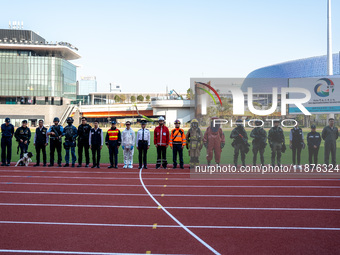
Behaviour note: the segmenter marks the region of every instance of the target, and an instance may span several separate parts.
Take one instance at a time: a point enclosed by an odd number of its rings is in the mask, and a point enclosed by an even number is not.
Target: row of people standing
[[[263,127],[263,121],[255,121],[255,128],[251,131],[250,136],[252,139],[253,165],[256,165],[257,155],[260,154],[261,165],[265,165],[264,154],[268,140],[271,150],[271,165],[274,166],[276,165],[281,166],[281,155],[286,151],[285,138],[283,130],[279,125],[280,121],[276,120],[273,127],[269,131],[267,137],[267,133]],[[339,135],[338,128],[334,126],[334,119],[330,117],[329,123],[323,130],[321,134],[316,131],[316,125],[311,125],[311,132],[307,133],[308,161],[309,164],[318,164],[318,154],[322,139],[325,141],[324,146],[324,163],[328,165],[330,164],[330,155],[332,159],[331,163],[334,167],[336,164],[336,141]],[[207,148],[207,160],[209,165],[212,159],[214,149],[215,155],[215,161],[218,165],[220,162],[220,156],[225,143],[225,139],[222,130],[218,124],[214,125],[214,117],[211,122],[211,127],[208,128],[204,136],[205,137],[204,141]],[[241,154],[241,161],[243,166],[245,166],[246,155],[249,151],[250,144],[248,142],[248,136],[243,124],[243,120],[237,120],[236,123],[237,127],[232,130],[230,137],[233,140],[232,145],[234,149],[234,156],[233,160],[236,167],[237,166],[239,154]],[[297,125],[290,130],[289,141],[290,141],[289,146],[292,152],[292,163],[295,168],[301,168],[301,152],[306,146],[304,140],[304,135],[302,129]],[[214,141],[210,142],[212,138]]]

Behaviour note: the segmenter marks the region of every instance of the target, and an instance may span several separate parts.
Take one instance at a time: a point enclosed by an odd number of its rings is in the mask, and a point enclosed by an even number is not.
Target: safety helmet
[[[116,124],[116,121],[114,119],[112,122],[111,120],[111,124]]]
[[[197,119],[193,119],[190,124],[191,127],[198,127],[198,120]]]
[[[68,123],[73,123],[74,121],[72,117],[68,117],[66,121]]]
[[[174,124],[181,124],[181,123],[178,119],[174,121]]]
[[[60,122],[59,118],[57,117],[55,117],[53,121],[54,122]]]
[[[239,118],[236,122],[237,125],[242,125],[243,123],[244,122],[240,119]]]
[[[262,121],[260,120],[256,120],[255,123],[256,126],[261,126],[262,125]]]
[[[160,121],[164,121],[165,120],[163,116],[161,116],[161,118],[160,116],[158,120]]]

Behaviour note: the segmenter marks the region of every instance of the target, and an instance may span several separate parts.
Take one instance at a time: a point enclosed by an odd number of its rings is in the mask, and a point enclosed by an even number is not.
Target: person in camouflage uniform
[[[275,164],[275,159],[277,155],[277,165],[281,167],[281,155],[282,151],[284,153],[286,148],[285,145],[285,139],[284,134],[282,129],[279,125],[280,121],[275,119],[274,123],[274,127],[273,127],[269,130],[268,137],[268,141],[272,150],[271,157],[271,163],[274,168]]]
[[[242,165],[245,166],[245,161],[246,155],[249,151],[249,146],[247,133],[242,124],[243,123],[241,119],[236,120],[237,127],[233,129],[231,133],[230,138],[235,140],[231,143],[234,148],[234,164],[236,168],[237,166],[238,157],[239,153],[241,153],[241,157]]]
[[[255,123],[256,127],[251,131],[250,137],[254,138],[252,142],[253,149],[252,147],[253,155],[253,166],[256,166],[257,156],[258,152],[260,155],[261,164],[263,167],[264,163],[264,154],[265,148],[267,144],[266,142],[267,140],[267,134],[263,127],[262,126],[262,121],[257,120]]]
[[[195,119],[194,118],[191,122],[190,127],[186,135],[186,139],[187,141],[186,146],[188,150],[190,158],[190,168],[193,168],[199,164],[199,162],[200,152],[203,146],[203,135],[199,127],[199,122]]]

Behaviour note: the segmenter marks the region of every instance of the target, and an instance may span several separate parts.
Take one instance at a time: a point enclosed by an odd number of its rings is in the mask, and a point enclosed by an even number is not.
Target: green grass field
[[[233,164],[233,147],[231,146],[232,140],[229,138],[231,130],[225,130],[224,133],[226,137],[226,144],[222,152],[221,160],[221,164]],[[289,148],[289,131],[285,131],[285,135],[287,148],[286,152],[282,156],[282,164],[292,164],[292,154]],[[151,145],[148,154],[148,163],[152,164],[156,164],[156,148],[153,144],[153,132],[151,132]],[[101,163],[109,163],[109,157],[108,148],[104,145],[101,155]],[[15,152],[17,152],[17,143],[13,137],[12,158],[12,162],[19,160],[19,155]],[[301,164],[308,163],[308,150],[307,148],[302,151],[301,160]],[[265,151],[265,162],[266,164],[270,163],[271,151],[268,144]],[[324,156],[324,144],[322,141],[321,147],[319,151],[319,162],[320,164],[324,162],[323,158]],[[200,163],[205,164],[206,162],[206,150],[204,146],[201,152]],[[250,150],[246,157],[246,164],[252,164],[252,147],[250,147]],[[172,151],[169,146],[167,153],[167,159],[169,164],[172,164]],[[35,149],[33,145],[33,141],[34,133],[32,133],[31,143],[30,143],[28,151],[35,153]],[[187,164],[189,163],[189,158],[187,149],[184,149],[184,163]],[[120,147],[118,159],[119,163],[123,163],[123,152]],[[135,150],[134,155],[134,163],[138,163],[138,152],[139,151]],[[49,163],[49,146],[47,146],[47,160]],[[62,151],[63,161],[64,163],[65,153],[64,148]],[[337,158],[340,158],[340,150],[337,150]],[[92,155],[90,151],[90,162],[92,162]],[[337,142],[337,147],[339,147],[340,139]],[[249,136],[251,130],[247,130],[248,136]],[[259,154],[257,163],[260,164]],[[35,154],[32,162],[35,162]],[[251,144],[251,139],[249,139],[249,143]],[[78,155],[77,152],[77,147],[76,150],[76,155]],[[305,138],[307,134],[305,131]],[[83,161],[85,160],[83,154]],[[241,163],[239,157],[239,164]],[[106,134],[104,133],[104,139]]]

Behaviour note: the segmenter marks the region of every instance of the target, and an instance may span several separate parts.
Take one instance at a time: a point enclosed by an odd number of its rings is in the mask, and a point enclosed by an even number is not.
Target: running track
[[[297,254],[340,254],[340,179],[296,179],[270,180],[254,179],[204,180],[190,179],[189,170],[177,170],[133,169],[108,169],[103,165],[101,169],[79,168],[66,168],[0,167],[0,254],[114,254],[118,253],[141,254]]]

